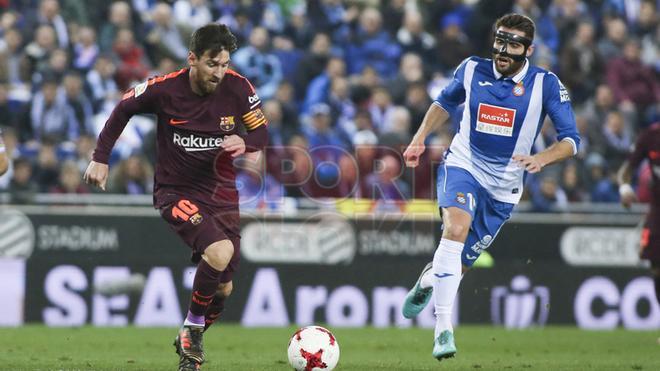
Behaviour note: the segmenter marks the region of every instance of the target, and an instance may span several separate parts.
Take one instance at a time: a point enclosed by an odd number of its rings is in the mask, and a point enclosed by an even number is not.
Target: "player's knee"
[[[217,295],[223,298],[226,298],[231,295],[233,289],[233,285],[232,281],[228,281],[230,282],[219,284],[218,289],[217,287],[216,295]]]
[[[460,223],[446,223],[443,233],[443,237],[455,241],[465,241],[469,230],[469,225],[464,225]]]
[[[234,251],[234,246],[230,240],[221,240],[223,241],[218,241],[210,245],[204,252],[203,257],[206,262],[214,268],[221,271],[224,271],[228,265],[233,255]]]

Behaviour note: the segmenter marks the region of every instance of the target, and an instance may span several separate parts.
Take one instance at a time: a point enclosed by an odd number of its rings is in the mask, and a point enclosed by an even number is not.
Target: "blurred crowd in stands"
[[[401,154],[432,101],[452,77],[453,69],[469,55],[490,56],[493,20],[508,12],[526,14],[536,21],[535,53],[530,62],[555,72],[570,92],[582,141],[578,156],[562,165],[556,165],[529,179],[525,196],[537,211],[565,208],[571,202],[618,202],[614,176],[640,131],[660,119],[660,32],[657,0],[389,0],[186,0],[166,1],[144,0],[0,0],[0,128],[13,162],[9,173],[0,178],[0,190],[12,193],[12,202],[28,202],[35,192],[74,193],[94,192],[80,181],[98,135],[112,109],[128,88],[152,76],[166,74],[186,66],[188,40],[193,30],[209,22],[227,23],[238,38],[239,48],[232,56],[232,67],[255,84],[269,122],[270,145],[261,161],[239,160],[238,186],[247,207],[258,207],[282,197],[358,197],[391,200],[434,197],[435,169],[457,128],[459,115],[429,138],[422,164],[414,170],[403,167]],[[155,148],[155,118],[141,115],[132,119],[116,146],[111,161],[109,192],[131,194],[151,193]],[[534,149],[541,150],[556,140],[551,123],[545,123]],[[644,166],[636,176],[641,201],[646,200],[650,169]]]

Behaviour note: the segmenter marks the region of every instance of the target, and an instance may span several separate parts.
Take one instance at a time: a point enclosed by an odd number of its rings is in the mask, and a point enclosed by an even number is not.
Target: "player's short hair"
[[[500,27],[504,27],[521,31],[525,33],[526,37],[533,40],[535,33],[535,25],[532,19],[524,15],[514,13],[510,13],[503,16],[498,19],[495,24],[496,31]]]
[[[235,51],[237,48],[237,39],[226,25],[213,23],[201,27],[194,32],[191,39],[189,48],[197,57],[201,57],[206,51],[210,51],[210,56],[214,57],[220,52],[224,50],[231,52]]]

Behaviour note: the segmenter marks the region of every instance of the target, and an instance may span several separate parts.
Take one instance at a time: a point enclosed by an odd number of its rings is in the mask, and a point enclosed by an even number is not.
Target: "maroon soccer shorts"
[[[195,264],[199,262],[206,248],[213,243],[223,240],[230,240],[234,247],[234,253],[228,266],[222,274],[220,282],[225,283],[231,281],[234,273],[238,269],[240,258],[239,210],[213,210],[207,206],[194,200],[181,197],[175,197],[172,202],[168,202],[159,210],[162,217],[177,234],[192,250],[191,260]]]
[[[660,229],[660,223],[653,215],[649,215],[646,220],[640,239],[640,258],[645,259],[657,264],[660,263]]]

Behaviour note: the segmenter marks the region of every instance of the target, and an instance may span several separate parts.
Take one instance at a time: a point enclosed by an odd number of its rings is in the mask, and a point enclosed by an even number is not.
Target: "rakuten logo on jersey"
[[[184,136],[174,132],[173,139],[173,144],[183,147],[185,151],[189,152],[200,151],[204,151],[218,149],[221,145],[223,141],[223,138],[217,137],[201,137],[191,134]]]
[[[513,127],[515,120],[516,109],[507,108],[480,103],[477,114],[477,120],[476,131],[496,135],[512,137]]]

